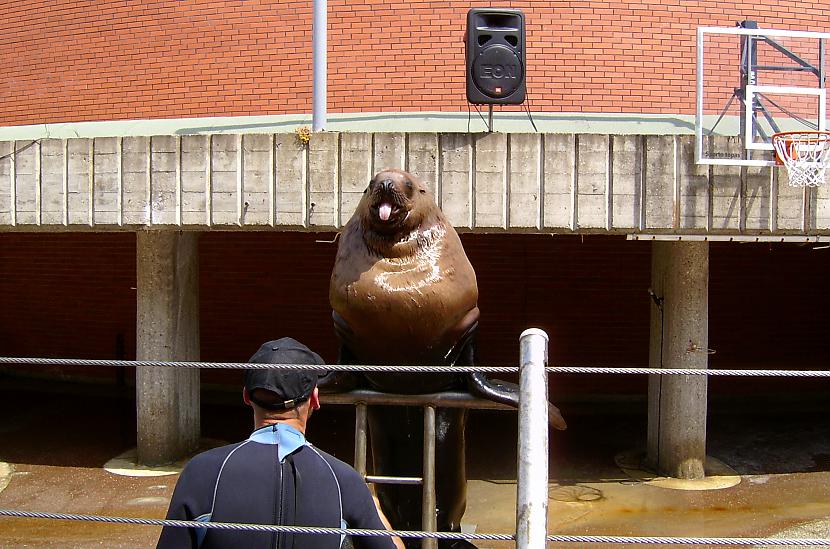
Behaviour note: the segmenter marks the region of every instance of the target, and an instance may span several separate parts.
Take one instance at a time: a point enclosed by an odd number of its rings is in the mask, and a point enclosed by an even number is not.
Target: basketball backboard
[[[696,161],[700,164],[719,164],[743,166],[775,166],[771,135],[785,131],[823,131],[827,129],[826,46],[830,38],[830,33],[761,29],[752,21],[745,21],[732,28],[700,27],[697,32],[696,141]]]

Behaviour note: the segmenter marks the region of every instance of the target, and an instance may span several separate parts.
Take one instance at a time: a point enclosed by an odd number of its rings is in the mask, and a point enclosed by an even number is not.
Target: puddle
[[[549,488],[549,499],[556,501],[568,503],[595,502],[603,499],[603,495],[602,491],[596,488],[575,484],[577,485],[551,485]]]
[[[9,464],[5,462],[0,462],[0,492],[2,492],[8,485],[11,479],[11,477],[14,471],[13,467]]]
[[[615,458],[615,463],[630,477],[647,485],[669,489],[698,491],[730,488],[740,484],[741,478],[731,467],[711,456],[706,456],[705,475],[703,479],[688,480],[662,476],[643,467],[645,452],[637,450],[619,453]]]

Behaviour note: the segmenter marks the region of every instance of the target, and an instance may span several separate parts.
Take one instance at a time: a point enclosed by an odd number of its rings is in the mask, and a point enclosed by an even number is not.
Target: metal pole
[[[355,410],[355,439],[354,468],[361,476],[366,476],[367,450],[367,405],[363,403],[357,403]]]
[[[422,517],[422,529],[426,532],[435,532],[437,527],[435,483],[436,415],[434,406],[424,406],[423,479],[422,492],[423,496]],[[422,549],[435,549],[437,545],[437,539],[423,538],[422,543]]]
[[[313,108],[312,131],[324,131],[326,127],[327,85],[327,0],[313,0]]]
[[[493,132],[493,105],[491,104],[487,106],[489,107],[488,111],[488,132],[491,133]]]
[[[548,335],[543,331],[538,329],[527,329],[520,335],[520,387],[519,410],[518,473],[516,520],[516,549],[541,549],[545,547],[546,541],[548,486],[548,428],[547,375],[545,369],[547,361]]]
[[[704,60],[704,34],[702,28],[699,27],[697,31],[697,52],[696,75],[696,89],[697,93],[696,100],[695,135],[696,162],[700,163],[703,158],[703,116],[704,94],[703,82]]]

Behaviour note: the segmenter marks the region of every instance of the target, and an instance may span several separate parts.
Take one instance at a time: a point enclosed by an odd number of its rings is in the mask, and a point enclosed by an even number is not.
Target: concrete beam
[[[136,136],[0,141],[0,231],[135,230],[140,227],[331,231],[340,229],[352,214],[357,196],[373,173],[387,167],[403,167],[421,178],[435,194],[437,201],[456,228],[469,231],[554,232],[625,234],[636,233],[785,236],[800,235],[830,235],[830,186],[810,189],[790,188],[782,168],[696,165],[693,135],[543,134],[533,133],[313,133],[307,143],[291,133]],[[737,155],[735,139],[714,137],[715,149]]]
[[[183,233],[171,231],[138,231],[137,236],[137,342],[136,359],[144,361],[199,361],[199,304],[198,233]],[[198,369],[158,367],[137,368],[136,378],[138,462],[147,466],[174,462],[197,449],[200,433],[200,378]]]
[[[704,369],[708,367],[708,281],[709,275],[708,242],[654,242],[652,250],[652,289],[654,300],[651,311],[650,367]],[[684,479],[699,479],[705,476],[707,396],[707,376],[652,375],[649,380],[648,410],[647,463],[661,474]]]

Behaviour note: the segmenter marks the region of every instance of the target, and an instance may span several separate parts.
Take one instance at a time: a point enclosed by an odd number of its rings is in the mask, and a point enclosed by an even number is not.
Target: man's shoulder
[[[326,462],[327,462],[338,478],[348,478],[350,477],[362,480],[362,478],[356,470],[350,465],[334,456],[315,446],[309,444],[307,449],[315,453]]]
[[[219,467],[233,451],[239,448],[245,441],[236,443],[215,447],[209,449],[201,452],[192,457],[185,466],[185,470],[199,469],[215,467]]]

